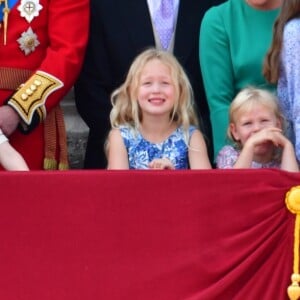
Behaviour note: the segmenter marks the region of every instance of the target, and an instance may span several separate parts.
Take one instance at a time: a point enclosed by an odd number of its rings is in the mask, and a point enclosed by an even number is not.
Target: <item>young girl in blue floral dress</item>
[[[204,138],[199,130],[194,105],[192,91],[189,81],[183,69],[174,56],[167,52],[154,49],[148,49],[136,57],[129,70],[126,80],[112,95],[112,103],[113,107],[110,116],[112,129],[108,136],[106,148],[108,160],[108,169],[211,169]]]

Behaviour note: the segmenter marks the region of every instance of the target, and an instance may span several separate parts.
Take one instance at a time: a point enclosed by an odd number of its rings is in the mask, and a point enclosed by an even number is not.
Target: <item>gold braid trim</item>
[[[46,115],[46,111],[44,106],[47,98],[52,93],[63,86],[63,83],[57,78],[51,75],[41,71],[38,71],[26,81],[10,99],[7,103],[10,105],[17,111],[24,122],[28,125],[31,123],[34,112],[39,108],[39,116],[42,116],[41,120],[45,119]]]

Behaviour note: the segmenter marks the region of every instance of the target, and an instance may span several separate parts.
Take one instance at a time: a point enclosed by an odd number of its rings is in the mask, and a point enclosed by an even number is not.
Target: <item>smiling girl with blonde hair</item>
[[[155,49],[148,49],[139,55],[132,64],[125,81],[112,95],[112,102],[113,108],[110,115],[112,129],[109,134],[107,142],[108,169],[205,169],[211,168],[204,139],[198,128],[198,123],[194,107],[193,95],[190,83],[183,69],[174,56],[167,52]]]

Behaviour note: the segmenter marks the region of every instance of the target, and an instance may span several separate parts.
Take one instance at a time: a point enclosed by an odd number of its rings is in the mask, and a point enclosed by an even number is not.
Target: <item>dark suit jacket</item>
[[[78,112],[90,128],[90,132],[86,151],[85,168],[105,168],[106,164],[104,158],[103,147],[104,141],[109,130],[109,115],[111,107],[110,100],[110,95],[114,89],[120,85],[124,80],[129,67],[134,58],[142,51],[148,47],[155,45],[150,16],[146,0],[91,0],[91,16],[90,37],[84,65],[80,76],[75,86],[75,96]],[[174,54],[184,68],[191,82],[194,92],[199,114],[202,119],[202,131],[208,139],[210,149],[211,130],[208,106],[206,102],[199,64],[199,31],[202,18],[206,10],[211,6],[223,2],[222,0],[181,0],[180,2],[175,37]]]

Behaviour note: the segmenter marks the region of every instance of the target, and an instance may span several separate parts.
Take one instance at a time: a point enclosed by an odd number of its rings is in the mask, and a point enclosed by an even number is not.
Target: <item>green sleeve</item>
[[[214,156],[216,157],[219,151],[226,143],[226,133],[228,125],[228,114],[229,106],[234,96],[234,80],[228,35],[228,33],[224,25],[223,10],[223,6],[211,8],[205,15],[202,22],[200,32],[199,47],[200,51],[199,55],[202,75],[208,103],[210,111],[210,115],[212,126],[213,134]]]

